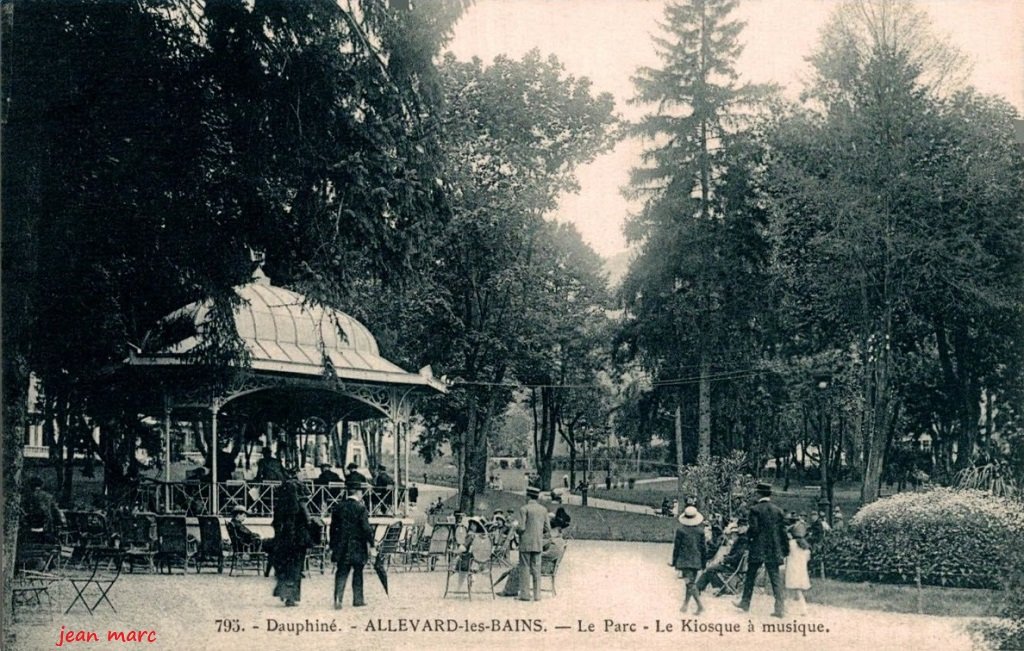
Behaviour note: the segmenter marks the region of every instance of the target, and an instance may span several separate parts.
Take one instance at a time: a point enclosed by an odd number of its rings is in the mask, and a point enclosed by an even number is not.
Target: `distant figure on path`
[[[789,549],[785,527],[785,519],[783,511],[769,500],[773,489],[768,483],[758,483],[756,488],[759,498],[748,514],[749,526],[748,530],[749,548],[748,565],[741,600],[734,606],[748,612],[758,569],[764,565],[772,587],[775,599],[774,609],[772,616],[780,618],[784,617],[784,590],[779,571],[779,567],[789,553]]]
[[[518,544],[520,576],[519,599],[523,601],[530,601],[530,585],[532,580],[533,588],[533,601],[539,601],[541,597],[540,581],[541,573],[541,556],[544,546],[544,539],[550,536],[550,527],[547,509],[538,502],[539,488],[528,485],[527,492],[528,501],[519,511],[517,529],[519,540]]]
[[[364,567],[369,559],[368,547],[374,547],[374,533],[369,521],[369,514],[363,502],[363,492],[367,487],[360,472],[350,473],[346,481],[347,498],[333,508],[332,513],[329,539],[332,552],[332,559],[337,565],[335,577],[334,600],[334,609],[341,609],[344,590],[349,573],[352,573],[353,607],[365,606],[363,574]]]
[[[703,526],[704,519],[695,506],[687,506],[678,520],[680,527],[676,530],[673,549],[672,565],[681,572],[684,583],[684,599],[680,611],[686,613],[691,596],[696,604],[695,615],[699,616],[704,610],[696,584],[697,574],[705,567],[707,556]]]
[[[416,484],[414,482],[408,490],[408,499],[409,503],[415,505],[418,501],[419,490]]]
[[[283,600],[286,606],[294,606],[301,600],[301,577],[304,564],[306,551],[312,542],[310,527],[311,517],[299,498],[299,485],[295,480],[283,482],[279,492],[273,518],[273,526],[275,533],[273,547],[273,561],[277,582],[273,594]]]

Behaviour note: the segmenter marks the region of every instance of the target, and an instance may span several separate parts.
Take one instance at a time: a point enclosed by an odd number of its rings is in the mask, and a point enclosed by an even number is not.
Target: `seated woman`
[[[568,528],[571,522],[571,517],[567,512],[564,507],[558,507],[551,522],[551,528],[563,531]]]
[[[467,531],[465,540],[460,548],[455,570],[458,574],[457,590],[461,591],[467,574],[474,570],[474,564],[486,563],[490,559],[492,548],[492,543],[486,529],[486,525],[483,519],[478,517],[471,517],[466,522]]]

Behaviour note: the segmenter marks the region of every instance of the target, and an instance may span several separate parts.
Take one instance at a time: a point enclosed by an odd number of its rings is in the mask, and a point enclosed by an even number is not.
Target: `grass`
[[[677,524],[674,519],[637,513],[616,511],[572,505],[563,505],[572,519],[570,530],[572,537],[579,539],[646,542],[672,542]],[[488,517],[496,510],[517,510],[526,502],[523,496],[503,491],[489,491],[476,499],[476,513]],[[457,504],[456,497],[451,497],[446,504],[448,511],[454,510]],[[550,511],[554,511],[558,505],[541,501]]]
[[[806,592],[808,602],[838,607],[865,610],[945,616],[974,617],[993,617],[999,614],[1005,594],[993,590],[923,586],[919,595],[916,586],[846,582],[830,579],[812,579],[812,589]]]
[[[676,484],[673,480],[649,484],[640,485],[633,489],[624,488],[594,491],[594,497],[648,506],[660,510],[662,500],[667,497],[671,499],[676,496]],[[773,500],[784,511],[806,512],[816,508],[819,491],[817,484],[802,485],[792,481],[788,491],[782,491],[782,481],[773,482],[774,487]],[[859,483],[848,482],[836,485],[834,490],[835,502],[848,519],[859,507]]]

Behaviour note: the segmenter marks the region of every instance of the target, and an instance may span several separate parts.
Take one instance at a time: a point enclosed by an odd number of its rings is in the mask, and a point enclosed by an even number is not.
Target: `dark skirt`
[[[300,602],[301,597],[301,584],[302,572],[304,568],[305,550],[294,551],[289,549],[289,553],[278,553],[274,562],[276,582],[273,595],[284,601]]]
[[[518,597],[520,586],[520,567],[517,565],[509,571],[505,585],[503,589],[500,593],[500,596],[511,597]]]

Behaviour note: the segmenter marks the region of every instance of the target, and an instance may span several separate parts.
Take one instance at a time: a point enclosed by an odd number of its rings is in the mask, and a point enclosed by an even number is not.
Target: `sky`
[[[626,104],[634,92],[630,79],[638,66],[659,66],[651,36],[659,34],[664,0],[476,0],[457,26],[449,50],[462,60],[476,56],[487,62],[502,53],[518,59],[532,48],[557,56],[571,75],[591,78],[595,92],[609,92],[615,97],[617,111],[628,120],[638,118],[644,109]],[[1002,95],[1024,113],[1024,0],[921,0],[917,4],[928,12],[935,31],[961,50],[974,65],[969,82],[982,92]],[[777,83],[794,99],[808,73],[805,57],[815,48],[819,33],[837,0],[742,0],[734,16],[748,23],[740,38],[746,46],[736,65],[744,81]],[[602,256],[612,256],[628,248],[621,230],[631,208],[619,191],[628,181],[629,168],[638,165],[643,143],[629,139],[579,171],[580,193],[563,196],[555,218],[573,222],[586,241]]]

